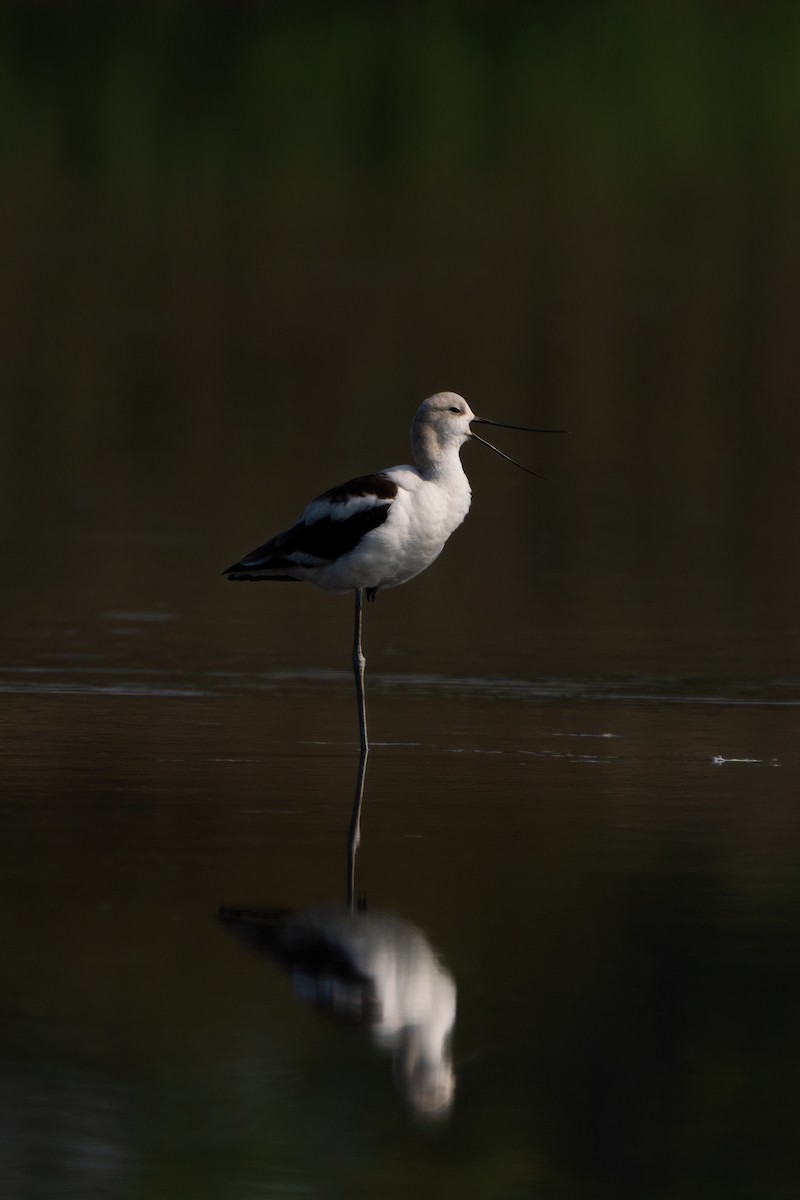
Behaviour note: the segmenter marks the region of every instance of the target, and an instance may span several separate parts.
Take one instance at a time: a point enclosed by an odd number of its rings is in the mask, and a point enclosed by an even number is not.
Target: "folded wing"
[[[367,533],[381,525],[386,519],[398,489],[393,480],[381,473],[358,478],[322,494],[309,504],[299,522],[255,549],[223,572],[229,579],[237,581],[295,581],[304,579],[304,569],[320,567],[332,562],[353,550]]]

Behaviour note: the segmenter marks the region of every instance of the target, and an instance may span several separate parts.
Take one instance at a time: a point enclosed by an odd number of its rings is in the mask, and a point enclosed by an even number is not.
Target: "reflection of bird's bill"
[[[531,427],[524,427],[495,421],[485,418],[473,417],[470,424],[480,424],[526,432],[541,433],[560,433],[566,431],[559,429]],[[470,430],[471,437],[487,447],[503,458],[524,471],[538,478],[546,479],[547,477],[526,467],[489,442]]]

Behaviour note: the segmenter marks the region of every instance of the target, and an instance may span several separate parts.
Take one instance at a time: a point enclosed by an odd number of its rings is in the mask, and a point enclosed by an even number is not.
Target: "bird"
[[[395,1085],[412,1108],[421,1115],[434,1116],[445,1113],[452,1103],[456,1081],[449,1047],[456,1015],[456,984],[418,927],[385,913],[350,910],[334,903],[303,910],[220,908],[219,919],[226,928],[289,974],[295,995],[329,1015],[368,1029],[375,1044],[393,1055]]]
[[[465,399],[453,391],[443,391],[426,398],[416,411],[410,430],[414,464],[397,466],[354,478],[313,498],[295,523],[241,558],[222,573],[232,582],[308,582],[331,594],[355,593],[353,660],[358,705],[362,774],[369,748],[366,719],[365,662],[362,645],[363,600],[374,601],[380,591],[406,583],[435,562],[452,533],[463,523],[471,504],[471,488],[460,459],[461,446],[473,439],[532,475],[538,475],[478,435],[470,426],[487,425],[535,433],[563,432],[507,424],[476,416]]]

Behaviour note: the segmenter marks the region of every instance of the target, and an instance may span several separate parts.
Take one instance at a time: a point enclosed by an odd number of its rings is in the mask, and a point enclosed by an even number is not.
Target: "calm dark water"
[[[443,6],[427,17],[326,13],[319,20],[243,5],[107,11],[11,6],[0,28],[6,92],[0,297],[7,337],[0,369],[0,516],[7,572],[0,598],[0,873],[3,951],[0,990],[0,1192],[10,1200],[430,1196],[779,1200],[797,1195],[797,1010],[800,999],[798,500],[797,16],[784,8],[643,10],[608,4],[590,18],[520,6]],[[482,416],[570,429],[558,440],[504,434],[502,446],[550,478],[538,482],[467,446],[474,510],[432,570],[369,608],[365,632],[372,741],[356,885],[367,912],[345,915],[346,838],[357,764],[350,601],[294,587],[231,587],[218,575],[228,561],[294,520],[309,497],[347,477],[408,459],[407,428],[418,401],[439,388],[459,389]],[[346,985],[334,978],[333,931],[362,956]],[[312,966],[326,969],[314,1011]]]
[[[798,997],[797,688],[774,684],[755,689],[552,680],[521,668],[516,681],[374,672],[371,757],[357,880],[370,914],[399,916],[426,937],[457,989],[453,1103],[434,1122],[415,1113],[393,1082],[391,1055],[356,1026],[334,1024],[295,997],[283,971],[226,934],[215,918],[220,905],[304,909],[345,899],[345,836],[356,764],[354,708],[347,679],[334,674],[192,669],[185,648],[203,641],[198,625],[125,616],[131,645],[175,662],[171,670],[77,663],[3,671],[3,1171],[12,1195],[322,1195],[460,1191],[467,1195],[604,1194],[782,1195],[793,1170],[795,1018]]]

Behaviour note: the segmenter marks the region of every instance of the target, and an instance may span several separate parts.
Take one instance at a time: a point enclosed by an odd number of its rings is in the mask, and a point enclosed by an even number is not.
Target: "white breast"
[[[327,590],[348,590],[354,587],[383,588],[398,586],[420,573],[437,558],[451,534],[463,521],[469,510],[471,498],[469,483],[459,463],[458,470],[436,479],[426,480],[412,467],[395,467],[385,472],[399,487],[385,522],[365,535],[354,550],[325,569],[325,581],[319,583]]]

